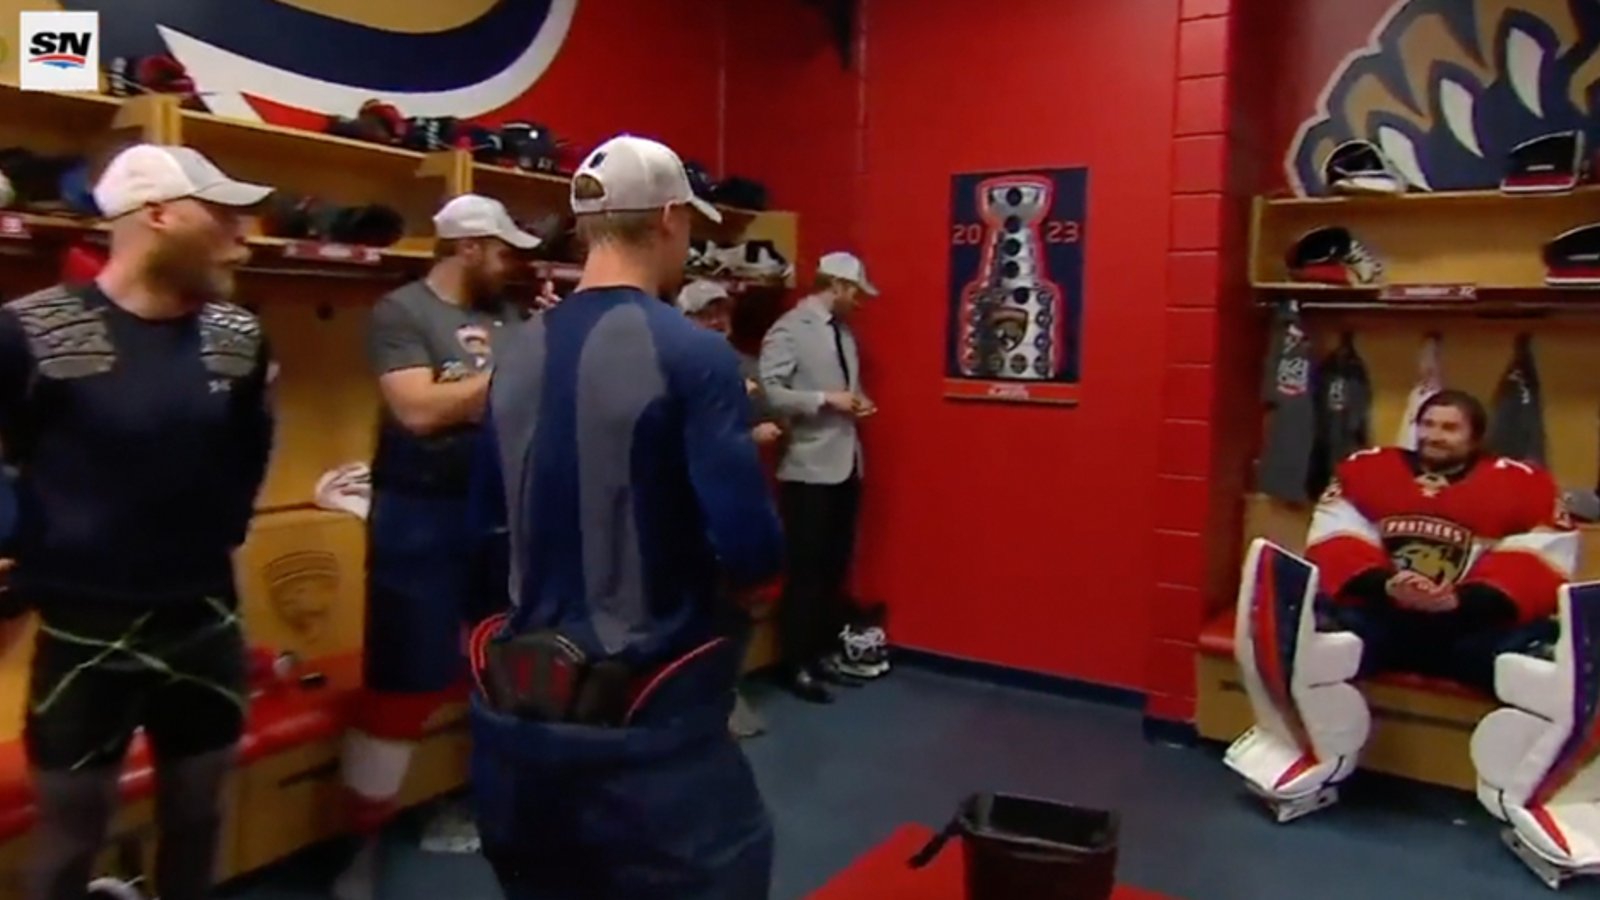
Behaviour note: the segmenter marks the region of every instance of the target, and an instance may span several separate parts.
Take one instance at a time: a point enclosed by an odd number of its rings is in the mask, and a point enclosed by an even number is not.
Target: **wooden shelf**
[[[432,260],[432,243],[408,239],[386,248],[343,245],[252,234],[246,241],[252,250],[252,258],[245,271],[267,271],[300,274],[326,274],[347,277],[367,277],[375,271],[389,272],[418,270]],[[0,248],[23,248],[23,252],[51,252],[66,242],[81,240],[104,243],[109,229],[102,223],[88,218],[0,210]]]
[[[86,93],[25,92],[13,86],[0,85],[0,146],[24,146],[40,154],[86,154],[95,165],[119,147],[137,140],[193,146],[234,178],[270,185],[289,195],[308,195],[339,206],[381,203],[398,211],[406,222],[405,237],[394,247],[378,249],[341,247],[266,237],[249,239],[256,252],[251,267],[358,276],[363,269],[409,267],[432,260],[431,217],[448,197],[471,191],[501,199],[519,219],[532,219],[549,212],[569,211],[570,178],[475,162],[466,150],[424,153],[331,135],[183,109],[176,95],[148,95],[125,99]],[[720,207],[726,220],[720,225],[698,224],[696,235],[727,245],[743,240],[769,240],[791,261],[797,251],[797,220],[793,213]],[[6,214],[15,234],[0,234],[0,246],[14,254],[22,239],[90,234],[103,229],[88,220],[18,211]],[[734,279],[730,283],[734,291],[769,290],[793,285]],[[576,279],[575,269],[544,264],[557,280]]]
[[[566,215],[570,209],[571,180],[568,176],[527,171],[507,166],[473,162],[471,166],[470,187],[464,189],[496,198],[505,203],[516,219],[527,220],[555,211]],[[715,224],[696,216],[694,230],[695,236],[725,243],[738,242],[763,213],[759,211],[718,205],[718,209],[723,215],[723,223]]]
[[[689,273],[686,277],[690,279],[706,279],[722,283],[732,295],[778,292],[788,290],[792,285],[790,280],[759,279],[704,275]],[[534,278],[562,283],[575,283],[582,277],[582,263],[547,261],[534,261],[530,266]]]
[[[1424,205],[1430,208],[1448,206],[1455,210],[1470,206],[1497,206],[1509,203],[1543,203],[1585,201],[1591,206],[1600,206],[1600,185],[1589,184],[1561,193],[1507,194],[1497,190],[1451,191],[1438,192],[1416,191],[1398,195],[1338,195],[1307,197],[1262,197],[1263,202],[1276,209],[1299,208],[1383,208],[1390,211]]]
[[[1293,282],[1262,282],[1253,284],[1257,307],[1272,308],[1284,300],[1296,300],[1303,310],[1356,310],[1401,313],[1455,313],[1485,315],[1553,314],[1586,315],[1600,314],[1600,287],[1558,286],[1470,285],[1471,296],[1458,295],[1459,285],[1395,285],[1362,287]]]
[[[1549,240],[1574,227],[1600,221],[1600,186],[1587,186],[1562,194],[1507,195],[1494,191],[1409,194],[1395,197],[1258,198],[1253,211],[1250,277],[1253,285],[1270,286],[1290,283],[1285,256],[1302,235],[1320,226],[1346,227],[1384,266],[1383,281],[1404,284],[1475,284],[1487,291],[1545,289],[1542,249]]]

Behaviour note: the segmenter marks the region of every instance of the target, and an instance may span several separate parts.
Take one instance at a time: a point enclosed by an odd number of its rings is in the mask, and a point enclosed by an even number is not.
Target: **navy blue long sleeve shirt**
[[[143,608],[171,601],[233,595],[232,551],[243,542],[272,447],[273,423],[268,394],[270,355],[257,317],[234,305],[208,304],[194,315],[164,320],[144,320],[118,307],[96,286],[51,288],[0,307],[0,440],[6,461],[18,468],[19,522],[11,551],[18,562],[13,581],[29,599],[97,600]]]
[[[508,545],[512,630],[559,629],[594,658],[617,658],[639,667],[658,664],[717,634],[727,621],[726,587],[753,584],[777,574],[782,558],[781,529],[750,431],[751,410],[736,354],[721,336],[697,327],[671,307],[631,287],[586,290],[504,335],[496,363],[471,501],[480,534],[504,533]]]

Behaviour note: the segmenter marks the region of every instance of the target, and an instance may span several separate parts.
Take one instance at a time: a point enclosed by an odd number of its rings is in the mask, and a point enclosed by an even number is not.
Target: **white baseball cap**
[[[853,283],[870,296],[878,296],[878,290],[868,281],[863,262],[855,256],[847,252],[832,252],[821,257],[817,270],[818,274]]]
[[[701,312],[715,302],[728,299],[730,296],[725,286],[718,282],[704,279],[698,279],[687,284],[679,291],[676,304],[680,310],[688,316]]]
[[[580,176],[588,176],[600,183],[604,195],[596,199],[580,200],[573,190],[572,211],[579,215],[609,212],[649,211],[677,204],[688,204],[712,221],[720,223],[723,217],[716,207],[695,195],[680,157],[666,145],[649,139],[630,135],[620,135],[607,141],[590,153],[574,175],[574,189]]]
[[[94,187],[93,196],[104,218],[117,218],[149,204],[192,198],[224,206],[239,208],[251,207],[265,200],[273,191],[273,187],[236,181],[228,177],[203,155],[188,147],[147,144],[136,144],[119,152],[106,167]]]
[[[526,250],[535,248],[541,243],[540,239],[518,227],[502,203],[491,198],[475,194],[462,194],[451,199],[432,217],[438,239],[459,239],[489,237],[497,238],[517,249]]]

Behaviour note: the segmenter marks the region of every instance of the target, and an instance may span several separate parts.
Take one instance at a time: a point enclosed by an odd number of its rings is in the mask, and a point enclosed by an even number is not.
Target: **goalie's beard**
[[[1419,467],[1423,473],[1453,478],[1465,473],[1478,460],[1479,452],[1474,448],[1460,451],[1433,443],[1423,442],[1418,448],[1417,458]]]

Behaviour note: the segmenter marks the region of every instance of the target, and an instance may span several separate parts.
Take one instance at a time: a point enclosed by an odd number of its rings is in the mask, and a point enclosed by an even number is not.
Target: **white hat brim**
[[[213,184],[194,192],[191,196],[202,201],[232,208],[244,208],[257,205],[266,200],[275,190],[269,186],[229,180]]]
[[[708,219],[714,223],[721,223],[723,220],[723,215],[714,205],[697,196],[692,195],[687,202]]]

